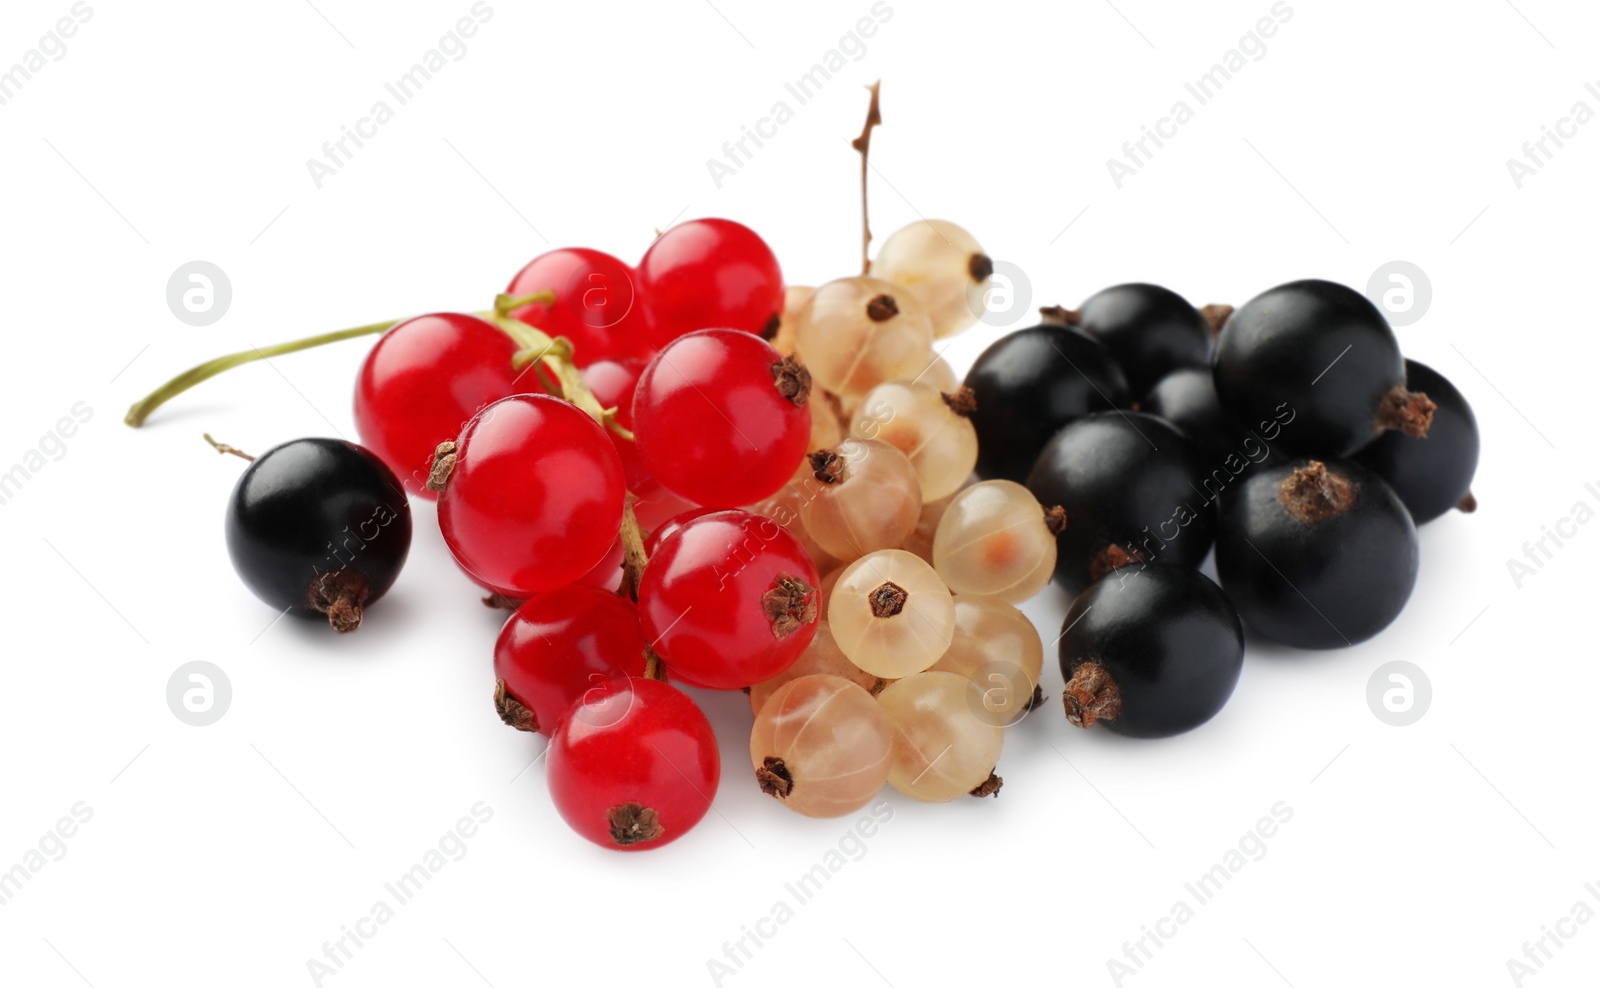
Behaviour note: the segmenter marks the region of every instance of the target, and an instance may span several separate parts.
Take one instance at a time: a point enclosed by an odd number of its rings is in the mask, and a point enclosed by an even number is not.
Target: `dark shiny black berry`
[[[1068,314],[1078,328],[1105,346],[1126,375],[1133,395],[1143,394],[1168,373],[1180,367],[1210,366],[1214,334],[1203,314],[1178,294],[1160,286],[1133,282],[1105,289],[1088,298],[1075,313]]]
[[[1426,393],[1436,406],[1428,436],[1418,439],[1398,431],[1386,433],[1353,457],[1385,480],[1405,504],[1417,524],[1428,522],[1455,507],[1470,512],[1477,506],[1470,489],[1479,458],[1480,436],[1472,408],[1457,388],[1436,371],[1416,361],[1405,360],[1407,389]]]
[[[1204,455],[1208,463],[1219,463],[1230,454],[1243,449],[1248,431],[1223,408],[1217,397],[1210,367],[1181,367],[1166,375],[1151,388],[1139,404],[1140,411],[1156,415],[1178,428]]]
[[[1115,568],[1137,561],[1196,566],[1204,559],[1212,543],[1217,518],[1211,495],[1202,492],[1206,469],[1200,453],[1172,426],[1153,415],[1131,412],[1107,412],[1088,415],[1063,428],[1045,447],[1028,479],[1028,487],[1042,505],[1063,507],[1066,521],[1059,533],[1055,579],[1075,594]]]
[[[1123,373],[1105,348],[1081,333],[1059,324],[1045,324],[1008,334],[990,346],[976,361],[964,383],[973,393],[976,408],[971,417],[979,438],[978,474],[985,479],[1025,480],[1044,444],[1063,426],[1093,411],[1123,407],[1129,402],[1129,390]]]
[[[1218,577],[1247,625],[1265,637],[1301,649],[1341,648],[1373,637],[1400,614],[1413,589],[1418,570],[1418,543],[1415,526],[1402,501],[1379,476],[1350,462],[1301,460],[1289,465],[1261,471],[1244,482],[1236,497],[1223,497],[1216,549]]]
[[[274,447],[251,463],[233,489],[226,516],[226,539],[233,565],[248,587],[269,606],[302,615],[324,615],[336,630],[347,633],[359,627],[364,608],[382,596],[395,582],[409,551],[412,528],[408,501],[395,475],[374,454],[350,442],[330,439],[299,439]]]
[[[1226,594],[1206,576],[1185,566],[1129,566],[1100,579],[1076,599],[1067,613],[1058,647],[1060,666],[1067,685],[1063,696],[1069,722],[1083,728],[1101,722],[1114,731],[1134,737],[1164,737],[1191,730],[1214,717],[1232,695],[1242,668],[1244,637],[1240,620]]]
[[[1243,424],[1269,418],[1285,407],[1293,410],[1296,424],[1282,433],[1284,448],[1294,454],[1337,458],[1349,455],[1390,429],[1400,429],[1414,436],[1426,435],[1434,406],[1426,395],[1406,390],[1403,364],[1397,341],[1380,311],[1363,294],[1327,281],[1308,280],[1282,285],[1258,296],[1233,313],[1219,336],[1214,372],[1216,390],[1224,407]]]

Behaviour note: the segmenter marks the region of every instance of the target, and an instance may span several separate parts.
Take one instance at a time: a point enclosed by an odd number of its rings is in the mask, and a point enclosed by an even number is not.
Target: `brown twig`
[[[869,248],[872,237],[869,223],[867,190],[868,178],[868,159],[872,129],[882,123],[879,99],[880,82],[875,82],[867,88],[871,95],[868,110],[861,134],[851,142],[854,149],[861,155],[861,191],[862,213],[862,274],[866,275],[870,269]]]

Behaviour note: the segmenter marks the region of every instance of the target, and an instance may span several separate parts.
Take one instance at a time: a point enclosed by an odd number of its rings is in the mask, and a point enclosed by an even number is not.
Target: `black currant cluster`
[[[1472,410],[1460,392],[1432,368],[1403,359],[1394,333],[1380,311],[1362,294],[1339,284],[1309,279],[1272,288],[1239,308],[1193,305],[1165,287],[1125,284],[1098,292],[1077,309],[1045,308],[1044,323],[1003,337],[980,356],[964,382],[974,395],[980,476],[1024,481],[1042,505],[1062,507],[1055,580],[1076,596],[1059,643],[1068,719],[1084,728],[1100,720],[1123,734],[1149,737],[1181,733],[1209,720],[1231,696],[1241,670],[1245,625],[1264,638],[1305,650],[1343,647],[1368,639],[1392,623],[1411,594],[1419,566],[1416,526],[1455,508],[1470,512],[1480,439]],[[1214,547],[1220,588],[1196,569]]]

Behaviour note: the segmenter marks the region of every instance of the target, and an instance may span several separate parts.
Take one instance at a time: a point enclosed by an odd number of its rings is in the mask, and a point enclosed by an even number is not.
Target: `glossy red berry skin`
[[[620,524],[625,493],[622,464],[602,427],[571,403],[546,395],[515,395],[488,406],[468,423],[457,441],[456,462],[439,499],[438,514],[442,533],[457,562],[477,581],[517,600],[573,582],[598,564],[612,546]]]
[[[666,662],[674,677],[712,689],[736,689],[770,679],[789,667],[814,637],[820,605],[817,569],[802,544],[774,521],[745,511],[731,510],[705,515],[685,521],[674,535],[662,542],[644,572],[639,595],[639,613],[647,639]]]
[[[646,850],[668,844],[687,833],[708,812],[720,781],[720,755],[708,719],[687,695],[662,682],[639,678],[613,679],[590,691],[571,708],[556,727],[549,746],[547,777],[555,806],[567,824],[581,836],[600,846],[618,850]]]
[[[647,365],[644,359],[606,360],[595,361],[582,370],[583,379],[603,408],[617,408],[616,420],[618,424],[631,431],[633,426],[633,399],[637,384]],[[611,433],[610,437],[623,463],[628,491],[643,499],[660,489],[660,484],[643,464],[636,442]]]
[[[515,310],[510,315],[553,336],[565,336],[574,346],[574,361],[579,367],[601,360],[643,356],[649,353],[648,314],[637,290],[636,275],[624,262],[603,252],[586,248],[562,248],[538,256],[513,278],[506,293],[517,297],[550,289],[555,295],[554,304],[534,303]]]
[[[480,318],[460,313],[438,313],[412,318],[388,330],[369,351],[358,374],[354,396],[354,416],[362,445],[378,455],[402,481],[409,493],[431,499],[435,496],[425,486],[437,444],[457,437],[468,420],[487,404],[522,390],[537,390],[537,382],[531,375],[520,380],[511,363],[516,346],[508,336]]]
[[[639,291],[650,311],[652,343],[658,348],[686,333],[713,327],[728,327],[760,335],[775,325],[784,308],[785,287],[781,270],[773,251],[754,231],[732,220],[711,218],[684,222],[666,231],[649,248],[637,268]]]
[[[685,524],[694,519],[705,515],[715,513],[724,509],[697,507],[673,516],[651,531],[645,541],[646,555],[653,557],[661,545],[680,531]]]
[[[800,396],[786,398],[779,385],[785,359],[766,342],[753,335],[730,329],[702,330],[676,340],[656,356],[640,378],[634,401],[635,436],[644,465],[664,486],[690,502],[710,507],[732,507],[757,503],[780,489],[792,476],[806,450],[811,428],[811,414]]]
[[[619,676],[643,677],[645,642],[634,604],[609,591],[574,585],[539,594],[523,603],[502,628],[494,649],[494,670],[497,681],[504,682],[506,694],[533,713],[534,729],[548,736],[563,715],[589,691]]]

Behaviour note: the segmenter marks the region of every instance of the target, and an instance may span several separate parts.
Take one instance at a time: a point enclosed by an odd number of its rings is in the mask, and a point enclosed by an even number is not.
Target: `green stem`
[[[151,413],[171,399],[208,379],[232,368],[251,362],[291,353],[356,337],[380,334],[397,324],[400,320],[386,321],[347,329],[263,348],[257,348],[213,359],[178,375],[132,406],[125,417],[124,422],[131,427],[140,427]]]

